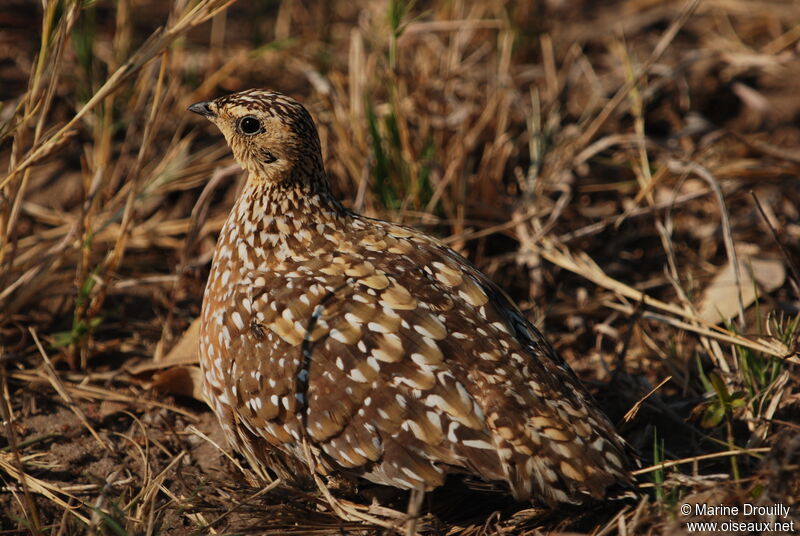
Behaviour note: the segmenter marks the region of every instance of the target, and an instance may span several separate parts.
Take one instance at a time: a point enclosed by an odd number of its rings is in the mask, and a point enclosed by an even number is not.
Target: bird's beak
[[[188,110],[210,119],[216,117],[216,113],[212,109],[209,102],[203,101],[192,104],[188,108]]]

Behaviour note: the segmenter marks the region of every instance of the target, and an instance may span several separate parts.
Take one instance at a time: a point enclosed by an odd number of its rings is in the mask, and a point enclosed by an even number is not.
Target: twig
[[[394,525],[374,516],[367,514],[347,505],[342,501],[336,499],[322,481],[315,467],[316,463],[311,453],[307,440],[303,437],[303,448],[306,461],[310,472],[318,489],[326,500],[332,511],[336,515],[341,519],[347,521],[354,521],[367,522],[396,532],[400,532],[398,528]]]
[[[624,84],[604,108],[584,130],[582,134],[575,143],[575,147],[585,147],[595,136],[599,130],[638,82],[641,77],[645,75],[664,53],[678,32],[689,19],[699,4],[700,0],[688,0],[683,6],[678,16],[663,34],[650,56],[631,78]]]
[[[25,159],[14,167],[0,183],[0,190],[8,184],[21,172],[41,159],[52,151],[54,144],[59,143],[62,138],[75,127],[78,122],[109,95],[118,89],[120,85],[146,63],[159,54],[177,38],[192,28],[204,22],[226,8],[237,0],[208,0],[200,2],[181,17],[176,23],[164,30],[160,28],[154,32],[130,58],[113,73],[81,109],[62,127],[47,139],[30,151]]]
[[[770,230],[773,238],[779,248],[784,259],[792,274],[792,278],[790,278],[790,282],[797,297],[800,297],[800,276],[795,265],[781,240],[780,240],[776,230],[772,224],[755,192],[751,190],[751,195],[764,221]]]
[[[75,414],[90,433],[102,449],[111,452],[111,448],[98,434],[90,424],[87,417],[79,406],[74,401],[56,373],[51,361],[40,342],[35,329],[32,326],[29,330],[38,349],[44,361],[44,370],[52,386]]]
[[[584,277],[598,285],[613,291],[634,301],[640,301],[646,306],[650,306],[697,323],[700,327],[661,315],[658,319],[666,321],[676,326],[734,344],[742,345],[773,356],[790,359],[785,348],[772,347],[752,340],[711,324],[684,308],[661,301],[610,277],[586,254],[573,254],[564,246],[557,248],[550,239],[544,239],[539,244],[527,243],[526,245],[550,262]],[[606,305],[631,314],[635,308],[629,305],[606,303]],[[655,317],[652,313],[644,312],[644,318]]]
[[[165,403],[147,399],[140,396],[130,396],[89,384],[73,385],[61,383],[65,390],[78,396],[96,400],[108,400],[122,402],[137,406],[154,407],[162,408],[181,415],[190,420],[196,422],[198,419],[197,415],[185,409]],[[18,371],[8,374],[9,377],[23,382],[32,383],[43,381],[42,375],[33,373],[26,371]]]
[[[730,450],[702,455],[659,463],[649,467],[633,471],[631,473],[637,476],[660,470],[666,468],[675,466],[704,460],[741,455],[751,455],[756,457],[759,454],[768,452],[772,450],[770,447],[757,447],[759,448],[741,449]]]
[[[51,484],[31,476],[12,464],[8,463],[4,456],[0,455],[0,469],[19,482],[25,482],[30,491],[41,495],[45,497],[73,515],[78,519],[85,524],[89,525],[89,519],[76,511],[76,507],[72,506],[55,494],[57,493],[63,495],[70,499],[82,504],[81,501],[69,493]]]
[[[739,310],[739,325],[743,327],[745,324],[740,272],[740,268],[734,245],[729,217],[722,192],[719,184],[710,172],[704,167],[692,162],[684,165],[674,161],[670,161],[669,166],[673,171],[680,173],[691,172],[705,181],[716,195],[719,205],[723,238],[729,263],[733,271],[737,294]]]
[[[219,523],[224,519],[244,506],[246,502],[254,500],[270,492],[283,483],[282,479],[278,478],[260,490],[248,497],[246,501],[240,502],[220,515],[215,519],[207,524],[207,528],[210,528]]]
[[[224,449],[217,443],[201,431],[197,429],[194,425],[190,425],[186,430],[191,433],[199,437],[209,443],[213,446],[231,462],[242,474],[246,473],[244,469],[234,457],[230,455],[228,451]]]
[[[709,189],[681,195],[672,200],[669,200],[649,206],[636,208],[630,211],[625,215],[626,219],[649,215],[660,210],[681,205],[708,195],[713,191]],[[583,238],[597,234],[601,232],[610,225],[618,226],[620,216],[615,215],[606,217],[602,220],[563,234],[558,237],[559,242],[566,243],[579,238]]]
[[[625,415],[624,414],[623,420],[627,422],[633,419],[640,409],[642,404],[646,400],[655,393],[655,392],[672,379],[672,376],[669,376],[663,380],[649,392],[637,401]]]
[[[31,490],[28,481],[28,477],[24,470],[24,466],[19,452],[20,444],[16,435],[14,414],[9,395],[5,366],[0,366],[0,416],[2,419],[12,456],[15,464],[19,482],[22,488],[33,532],[37,534],[41,534],[41,522],[38,509],[31,495]],[[0,451],[0,461],[3,457],[3,453]],[[8,474],[13,474],[7,470]]]

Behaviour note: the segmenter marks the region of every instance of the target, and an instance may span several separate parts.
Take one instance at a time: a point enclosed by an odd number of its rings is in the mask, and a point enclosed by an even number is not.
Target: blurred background
[[[534,2],[430,1],[4,0],[0,14],[0,391],[4,433],[0,435],[0,534],[146,534],[221,533],[269,528],[279,535],[314,526],[317,534],[377,527],[326,513],[318,493],[280,485],[261,495],[247,468],[220,452],[226,446],[197,392],[193,332],[216,238],[243,178],[215,127],[185,111],[188,104],[252,87],[276,89],[303,102],[317,121],[330,182],[343,204],[367,215],[412,225],[441,238],[501,285],[547,334],[643,458],[641,504],[608,506],[582,516],[545,516],[520,504],[492,519],[433,508],[422,530],[474,535],[483,526],[519,535],[541,530],[683,534],[688,518],[674,515],[681,502],[787,504],[800,517],[798,359],[800,239],[800,5],[790,0],[617,1],[545,0]],[[357,505],[370,503],[359,490],[341,491]]]

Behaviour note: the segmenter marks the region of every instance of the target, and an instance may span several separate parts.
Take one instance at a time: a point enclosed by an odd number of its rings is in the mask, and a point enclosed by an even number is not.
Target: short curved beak
[[[203,101],[192,104],[188,108],[188,110],[195,113],[208,118],[216,117],[216,113],[212,110],[210,106],[210,102]]]

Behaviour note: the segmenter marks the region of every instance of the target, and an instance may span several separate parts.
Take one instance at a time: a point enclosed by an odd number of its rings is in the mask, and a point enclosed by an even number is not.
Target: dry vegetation
[[[405,495],[380,495],[382,507],[369,507],[372,489],[331,480],[324,489],[298,489],[278,479],[265,489],[225,446],[208,408],[195,399],[192,336],[181,337],[198,313],[216,235],[240,183],[240,173],[214,128],[185,112],[187,104],[253,86],[275,88],[305,102],[319,123],[330,179],[346,204],[366,213],[414,225],[443,238],[500,283],[547,332],[642,457],[642,500],[550,514],[483,493],[455,501],[447,490],[434,493],[417,528],[424,534],[541,534],[554,531],[601,534],[685,534],[687,519],[676,510],[683,502],[784,504],[800,519],[800,396],[797,353],[800,318],[800,4],[789,0],[619,1],[556,0],[502,4],[488,0],[439,2],[156,0],[4,0],[0,19],[0,429],[0,534],[383,534],[402,527]],[[338,496],[344,510],[333,512],[321,491]]]

